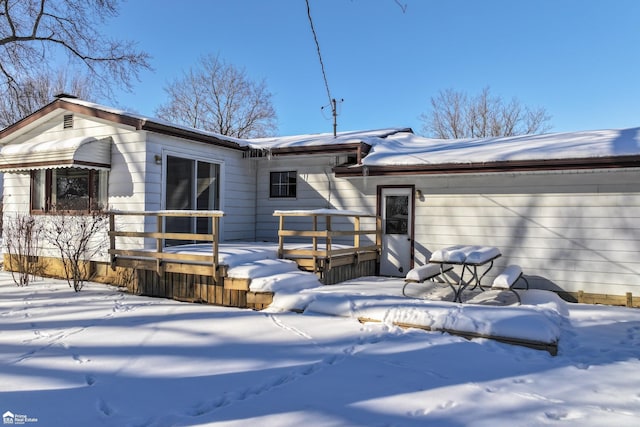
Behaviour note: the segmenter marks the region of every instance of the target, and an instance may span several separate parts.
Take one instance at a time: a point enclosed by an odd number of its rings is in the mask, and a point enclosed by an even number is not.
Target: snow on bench
[[[406,281],[421,282],[428,280],[437,276],[443,272],[447,272],[453,268],[453,266],[446,264],[442,264],[442,271],[441,270],[441,266],[438,264],[429,263],[422,266],[416,267],[408,272],[405,278]]]
[[[453,266],[448,264],[437,264],[429,263],[422,266],[416,267],[408,272],[405,278],[405,284],[402,290],[403,295],[406,296],[405,291],[408,284],[417,282],[421,283],[434,278],[453,269]]]
[[[492,290],[507,290],[513,292],[516,296],[519,303],[521,302],[520,297],[517,292],[513,288],[516,282],[520,279],[524,280],[526,285],[526,289],[529,289],[529,285],[527,279],[523,276],[523,272],[520,266],[516,265],[510,265],[504,269],[502,273],[497,276],[494,280],[492,284]]]
[[[500,250],[498,248],[489,246],[467,245],[457,245],[438,250],[432,253],[430,261],[434,263],[445,263],[462,264],[481,265],[501,256]]]

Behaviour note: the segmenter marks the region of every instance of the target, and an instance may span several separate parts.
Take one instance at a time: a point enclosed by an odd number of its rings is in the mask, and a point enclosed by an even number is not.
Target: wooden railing
[[[159,273],[166,271],[198,274],[218,277],[219,220],[225,214],[220,211],[151,211],[147,212],[127,211],[110,211],[109,216],[109,232],[111,265],[113,269],[117,266],[137,267],[147,269],[153,267]],[[175,218],[209,218],[211,233],[204,234],[200,233],[167,232],[165,226],[168,217]],[[156,231],[148,232],[117,230],[117,218],[124,218],[128,216],[134,216],[155,217]],[[188,253],[173,251],[168,251],[164,244],[166,240],[185,242],[181,244],[197,242],[213,245],[210,254]],[[138,249],[118,249],[118,238],[137,238],[141,244]],[[155,248],[144,248],[145,239],[155,239]],[[135,226],[144,228],[146,221],[135,223]],[[121,228],[127,227],[126,221],[121,221]]]
[[[373,255],[377,260],[381,250],[381,218],[375,215],[349,211],[322,209],[321,210],[293,211],[275,211],[273,215],[279,217],[278,245],[278,257],[294,259],[302,266],[306,266],[299,260],[306,259],[311,261],[307,266],[316,273],[322,263],[327,270],[337,263],[331,261],[342,258],[345,263],[358,262],[362,254]],[[310,226],[311,230],[287,229],[284,222],[286,217],[307,218],[311,221]],[[285,249],[285,239],[294,237],[301,243],[310,243],[310,247],[294,248]],[[361,218],[375,218],[375,228],[361,229]],[[337,217],[350,219],[339,224],[332,220]],[[367,244],[362,244],[361,236],[372,236]],[[319,229],[319,218],[324,219],[324,227]],[[335,248],[336,240],[347,243]],[[344,222],[349,222],[351,229],[337,229],[346,228]]]

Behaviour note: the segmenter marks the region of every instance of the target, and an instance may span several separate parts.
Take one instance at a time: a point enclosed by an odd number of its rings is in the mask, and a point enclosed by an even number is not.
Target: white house
[[[329,208],[377,213],[383,217],[384,231],[380,268],[381,275],[404,276],[410,268],[426,263],[432,251],[454,244],[480,244],[500,247],[499,266],[515,263],[522,267],[532,286],[574,293],[612,294],[639,293],[640,285],[640,129],[613,130],[456,141],[431,140],[414,135],[410,129],[388,129],[332,135],[306,135],[245,141],[187,128],[71,98],[60,98],[0,133],[0,171],[4,171],[4,215],[14,212],[46,213],[57,209],[81,211],[96,207],[127,210],[195,209],[224,211],[222,241],[276,240],[278,225],[273,210]],[[84,191],[72,193],[64,190],[69,182],[82,183]],[[197,222],[185,222],[174,227],[198,229]]]

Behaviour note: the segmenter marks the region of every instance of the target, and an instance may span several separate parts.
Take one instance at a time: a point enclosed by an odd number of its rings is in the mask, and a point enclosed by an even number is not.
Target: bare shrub
[[[65,277],[70,286],[77,292],[81,290],[89,272],[87,266],[90,261],[101,254],[106,248],[106,233],[108,222],[107,216],[99,211],[83,215],[58,215],[48,217],[48,223],[44,230],[45,238],[59,253],[64,270]]]
[[[14,282],[19,286],[27,286],[33,277],[42,273],[42,267],[38,262],[38,257],[40,249],[39,243],[42,232],[42,228],[40,224],[34,216],[23,214],[17,214],[14,216],[8,216],[3,225],[3,236],[8,256],[8,270],[11,271]]]

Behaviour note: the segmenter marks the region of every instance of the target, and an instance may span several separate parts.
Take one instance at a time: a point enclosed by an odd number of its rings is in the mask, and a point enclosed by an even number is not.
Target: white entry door
[[[411,267],[413,202],[413,187],[403,187],[401,188],[382,188],[380,194],[380,210],[382,218],[382,251],[380,263],[380,275],[387,276],[404,277]]]

